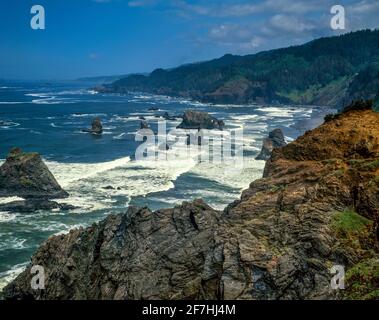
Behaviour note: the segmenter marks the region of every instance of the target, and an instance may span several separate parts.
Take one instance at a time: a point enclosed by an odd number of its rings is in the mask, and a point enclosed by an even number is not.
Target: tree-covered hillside
[[[363,30],[338,36],[318,39],[303,45],[268,51],[246,56],[226,55],[218,59],[200,63],[189,64],[168,70],[158,69],[147,75],[133,75],[119,80],[103,88],[106,91],[117,92],[142,91],[160,94],[189,97],[198,100],[217,103],[281,102],[286,103],[317,104],[340,106],[347,103],[354,98],[378,98],[379,52],[379,30]]]

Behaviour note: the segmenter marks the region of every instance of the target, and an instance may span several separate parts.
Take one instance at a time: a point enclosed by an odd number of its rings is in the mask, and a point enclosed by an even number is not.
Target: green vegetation
[[[359,166],[363,163],[367,161],[364,159],[350,159],[352,160],[348,160],[348,163],[353,166]]]
[[[295,90],[293,90],[289,92],[284,92],[278,93],[279,96],[284,97],[294,102],[299,104],[304,103],[304,104],[309,103],[309,102],[314,100],[315,97],[318,93],[321,87],[320,85],[313,85],[303,91]]]
[[[31,187],[33,186],[33,182],[30,179],[23,177],[20,178],[20,183],[25,187]]]
[[[373,299],[379,299],[379,258],[370,258],[372,259],[367,259],[355,265],[347,271],[345,281],[347,288],[346,287],[347,298],[352,299],[360,300]]]
[[[339,240],[339,244],[343,250],[349,251],[353,251],[363,257],[367,255],[367,248],[372,244],[373,238],[372,240],[373,235],[372,228],[373,222],[355,212],[350,210],[347,210],[342,212],[337,212],[333,217],[331,223],[331,228],[334,232],[336,236]]]
[[[328,122],[338,118],[340,114],[341,113],[337,113],[335,114],[329,114],[325,115],[324,120],[326,122]]]
[[[364,231],[366,227],[372,224],[370,220],[364,217],[353,211],[344,211],[342,212],[338,212],[334,215],[332,223],[332,228],[339,234],[344,236],[348,238],[353,237]]]
[[[169,70],[158,69],[147,75],[132,75],[114,82],[110,85],[105,87],[105,90],[120,92],[135,91],[143,91],[171,95],[187,96],[204,101],[222,103],[269,102],[327,104],[340,107],[350,101],[363,98],[379,100],[379,30],[363,30],[338,36],[318,39],[303,45],[269,51],[243,56],[226,55],[220,58],[205,62],[185,65]]]
[[[379,59],[374,62],[369,64],[361,71],[359,73],[354,79],[350,85],[349,89],[350,93],[350,97],[353,99],[358,99],[363,97],[366,99],[371,99],[374,103],[374,107],[379,109]]]
[[[286,186],[284,185],[275,185],[273,186],[272,186],[270,190],[271,192],[275,192],[282,191],[286,189]]]
[[[336,170],[332,172],[332,175],[340,178],[345,174],[345,169],[341,168],[341,169]]]
[[[346,112],[353,111],[373,110],[373,101],[371,100],[367,100],[359,99],[353,101],[340,112],[338,112],[334,114],[328,114],[324,117],[324,121],[327,122],[334,120],[339,118],[341,114]]]
[[[30,152],[28,153],[23,151],[19,148],[12,148],[8,156],[8,157],[14,159],[12,160],[22,161],[34,158],[39,156],[39,154],[35,152]]]
[[[353,254],[358,257],[359,262],[347,269],[345,281],[346,287],[342,295],[349,299],[373,299],[379,297],[379,259],[375,249],[375,244],[376,240],[373,228],[373,222],[353,211],[347,210],[348,211],[338,212],[333,216],[331,223],[331,228],[335,233],[338,240],[337,245],[347,256]]]
[[[352,103],[344,108],[342,112],[356,111],[371,110],[373,109],[373,100],[367,100],[359,99],[352,102]]]
[[[363,165],[363,168],[368,168],[366,169],[374,170],[379,169],[379,160],[374,160],[374,161],[367,163]]]

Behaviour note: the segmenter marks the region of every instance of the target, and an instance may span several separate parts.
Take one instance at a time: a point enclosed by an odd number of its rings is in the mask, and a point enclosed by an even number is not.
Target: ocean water
[[[129,205],[147,206],[154,210],[179,204],[183,201],[202,198],[216,209],[222,209],[240,196],[241,192],[254,180],[262,176],[264,162],[253,160],[260,150],[262,141],[271,129],[282,128],[288,142],[300,135],[306,130],[319,124],[324,114],[331,111],[323,107],[305,106],[223,105],[212,105],[180,99],[138,93],[125,95],[109,94],[99,94],[90,89],[94,84],[81,82],[26,83],[22,82],[0,82],[0,165],[11,148],[17,146],[26,151],[39,152],[62,187],[71,194],[69,198],[60,201],[78,207],[70,211],[41,211],[29,214],[0,212],[0,289],[23,269],[38,246],[51,235],[68,232],[72,228],[89,225],[102,219],[108,214],[125,212]],[[225,122],[226,129],[243,128],[244,167],[241,171],[228,171],[223,164],[200,162],[192,157],[185,157],[175,160],[141,161],[134,158],[136,149],[141,142],[135,141],[135,134],[140,124],[139,116],[144,116],[155,132],[159,118],[165,111],[172,115],[180,115],[187,109],[206,111]],[[101,137],[81,132],[81,128],[88,128],[95,117],[101,117],[104,132]],[[167,123],[167,130],[174,128],[180,123],[180,119]],[[15,201],[18,197],[0,198],[0,203]],[[155,107],[159,110],[148,110]],[[111,185],[114,189],[105,188]]]

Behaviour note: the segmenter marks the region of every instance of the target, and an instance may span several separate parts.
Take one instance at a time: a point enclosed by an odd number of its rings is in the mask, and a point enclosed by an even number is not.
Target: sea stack
[[[46,199],[63,198],[68,197],[68,193],[63,190],[42,160],[38,153],[25,153],[19,148],[13,148],[7,157],[5,162],[0,168],[0,196],[5,197],[17,196],[27,199],[33,199],[37,198],[42,199]]]
[[[67,210],[73,209],[76,207],[62,203],[58,203],[49,199],[65,198],[69,196],[67,192],[63,190],[42,160],[38,153],[26,153],[18,148],[13,148],[10,152],[5,162],[0,168],[0,197],[20,197],[24,199],[14,201],[7,203],[0,204],[0,211],[16,212],[21,213],[28,213],[40,210],[50,210],[54,209]]]
[[[274,148],[277,148],[285,146],[286,144],[283,133],[281,129],[276,129],[272,131],[269,134],[268,138],[265,138],[263,141],[262,149],[260,153],[255,159],[258,160],[267,160],[269,159]]]
[[[150,129],[150,127],[147,121],[144,120],[140,122],[140,128],[141,130],[146,129]]]
[[[182,123],[176,128],[183,129],[217,129],[222,130],[225,126],[224,122],[213,117],[206,112],[202,112],[198,111],[189,110],[184,112]]]
[[[95,118],[92,122],[91,129],[82,129],[83,132],[86,132],[98,135],[102,134],[103,130],[102,125],[100,118]]]

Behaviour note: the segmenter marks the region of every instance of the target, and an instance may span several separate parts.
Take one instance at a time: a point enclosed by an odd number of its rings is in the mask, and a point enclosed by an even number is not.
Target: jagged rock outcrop
[[[1,211],[21,213],[27,213],[34,212],[40,210],[45,210],[45,211],[49,210],[58,209],[63,211],[76,209],[76,207],[71,205],[66,204],[44,199],[30,199],[26,200],[13,201],[9,203],[0,204],[0,209]]]
[[[152,212],[148,209],[131,207],[126,214],[108,216],[105,220],[86,229],[76,229],[67,234],[52,237],[41,246],[32,258],[31,265],[3,290],[6,298],[64,299],[310,299],[377,298],[379,258],[378,230],[379,204],[379,114],[368,110],[354,110],[343,114],[313,130],[283,148],[274,149],[272,156],[266,164],[264,178],[254,181],[238,200],[231,204],[222,212],[213,209],[200,200],[185,203],[172,209],[165,209]],[[45,290],[35,291],[30,288],[30,267],[37,264],[45,267]],[[329,269],[334,265],[343,265],[346,271],[345,290],[333,290],[330,285],[332,276]]]
[[[269,131],[269,136],[263,140],[263,143],[262,148],[260,154],[254,159],[259,160],[267,160],[269,159],[274,148],[277,148],[285,146],[286,144],[283,133],[281,129],[276,129],[270,132]]]
[[[67,192],[63,190],[42,160],[38,153],[26,153],[17,147],[11,150],[4,163],[0,168],[0,197],[7,197],[16,196],[28,199],[32,198],[45,199],[51,199],[64,198],[68,196]]]
[[[161,116],[166,120],[170,121],[174,121],[178,118],[175,116],[168,115],[170,114],[167,112],[163,112],[165,113]]]
[[[150,127],[147,121],[144,120],[140,122],[140,128],[141,130],[146,129],[150,129]]]
[[[176,128],[185,129],[217,129],[222,130],[225,126],[224,122],[213,117],[206,112],[202,112],[198,111],[189,110],[184,112],[182,123]]]
[[[15,148],[10,151],[5,162],[0,168],[0,197],[11,197],[16,196],[26,199],[0,204],[0,211],[16,212],[27,213],[39,210],[49,210],[53,209],[68,210],[73,209],[73,206],[49,200],[68,197],[68,193],[63,190],[47,167],[43,162],[39,154],[35,153],[24,153],[20,148]]]
[[[82,129],[83,132],[86,132],[91,133],[97,135],[98,135],[102,134],[103,130],[102,123],[100,118],[96,118],[92,121],[91,128],[92,129]]]

